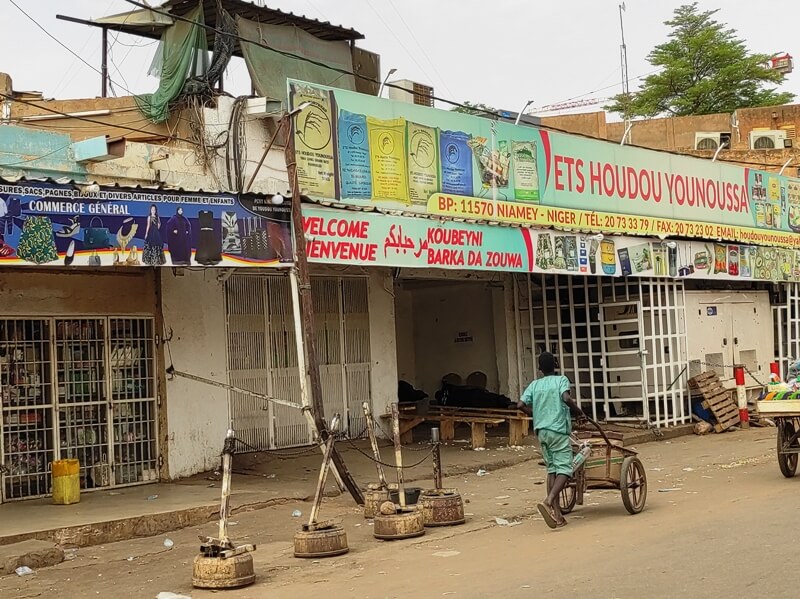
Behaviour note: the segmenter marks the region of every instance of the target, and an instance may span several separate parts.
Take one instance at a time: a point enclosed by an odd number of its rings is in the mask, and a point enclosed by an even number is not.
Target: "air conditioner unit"
[[[694,146],[696,150],[716,150],[722,145],[729,147],[730,145],[731,134],[727,132],[695,132],[695,144]]]
[[[389,98],[393,100],[419,105],[432,107],[434,91],[432,87],[408,80],[391,81],[392,87],[389,88]]]
[[[783,130],[755,130],[750,132],[750,145],[751,149],[759,150],[780,149],[784,148],[787,140],[787,132]],[[792,140],[788,140],[790,144]]]

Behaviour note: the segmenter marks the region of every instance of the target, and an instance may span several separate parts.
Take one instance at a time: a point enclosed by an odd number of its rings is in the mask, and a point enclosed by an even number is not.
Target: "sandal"
[[[557,528],[558,524],[554,513],[551,507],[548,506],[543,502],[537,504],[537,508],[540,513],[547,524],[551,529]]]

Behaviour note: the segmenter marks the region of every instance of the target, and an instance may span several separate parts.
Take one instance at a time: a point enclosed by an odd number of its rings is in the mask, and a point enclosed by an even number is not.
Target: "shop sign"
[[[462,223],[445,220],[326,208],[312,205],[303,205],[303,218],[308,258],[313,262],[338,265],[377,266],[401,268],[426,268],[586,275],[725,280],[800,281],[800,251],[784,248],[684,240],[674,241],[628,236],[589,235],[497,225]]]
[[[45,183],[4,184],[0,183],[0,265],[133,266],[203,266],[278,267],[292,264],[291,210],[288,201],[279,206],[272,205],[267,197],[108,188],[83,192],[71,186]]]
[[[800,180],[719,162],[617,144],[395,101],[290,80],[289,97],[291,106],[307,105],[296,118],[295,141],[299,182],[304,192],[314,199],[468,219],[580,231],[722,240],[739,243],[800,248],[800,186]]]

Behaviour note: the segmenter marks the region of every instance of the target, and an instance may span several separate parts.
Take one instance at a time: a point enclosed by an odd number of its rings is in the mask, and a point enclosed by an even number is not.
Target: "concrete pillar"
[[[397,386],[398,380],[393,281],[390,269],[369,268],[368,297],[370,332],[371,372],[371,389],[374,414],[378,417],[382,414],[387,413],[391,404],[397,400]]]

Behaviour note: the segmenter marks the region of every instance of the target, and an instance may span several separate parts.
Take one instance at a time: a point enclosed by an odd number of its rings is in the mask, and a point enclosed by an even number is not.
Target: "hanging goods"
[[[422,536],[425,532],[422,512],[418,510],[416,505],[407,507],[406,492],[403,479],[402,456],[399,426],[399,413],[397,403],[393,403],[391,409],[397,476],[399,506],[391,502],[386,502],[380,506],[380,513],[375,516],[373,528],[373,534],[376,538],[384,540],[397,540]]]
[[[294,539],[294,556],[300,558],[317,558],[341,555],[349,551],[346,533],[340,524],[330,521],[317,522],[317,519],[331,462],[336,433],[341,418],[337,413],[330,422],[330,434],[325,443],[325,450],[319,476],[318,483],[308,523],[303,525],[301,530],[296,533]]]
[[[58,260],[58,255],[56,249],[52,224],[49,218],[45,216],[32,216],[25,219],[21,236],[17,251],[18,256],[22,259],[37,264],[42,264]]]
[[[84,229],[84,236],[83,245],[84,249],[106,249],[112,246],[109,229],[103,226],[102,220],[98,217],[93,217],[90,222],[90,226]]]
[[[222,455],[222,487],[218,538],[200,536],[201,543],[200,554],[194,559],[192,581],[193,587],[213,589],[238,588],[252,584],[255,580],[252,552],[257,548],[250,543],[236,547],[228,536],[228,519],[230,512],[231,475],[235,441],[234,431],[229,430],[226,437]]]
[[[379,512],[380,506],[384,503],[390,500],[390,493],[381,462],[380,452],[375,434],[375,425],[373,416],[370,406],[368,402],[363,402],[362,406],[365,416],[368,434],[378,475],[378,484],[370,483],[364,496],[364,517],[368,519],[374,518]]]
[[[433,428],[431,432],[432,442],[434,446],[433,457],[434,479],[434,489],[423,491],[420,497],[420,503],[424,526],[428,527],[457,525],[465,523],[464,507],[462,498],[456,489],[442,489],[442,473],[439,428]]]

